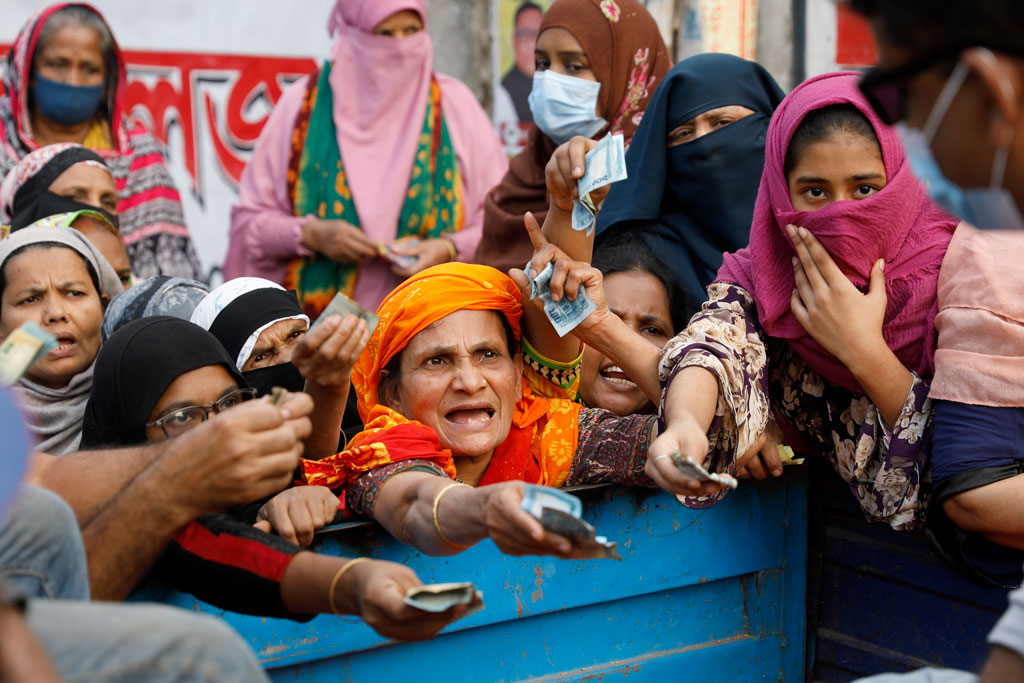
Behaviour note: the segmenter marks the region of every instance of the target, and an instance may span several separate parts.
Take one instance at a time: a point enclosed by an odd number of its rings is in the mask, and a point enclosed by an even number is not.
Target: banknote
[[[521,508],[539,520],[544,509],[558,510],[577,518],[582,515],[582,503],[578,497],[555,488],[524,483],[524,496],[521,504]]]
[[[393,244],[381,244],[377,253],[383,258],[397,267],[406,270],[412,267],[418,261],[417,257],[396,251]],[[419,242],[419,238],[413,238],[402,241],[402,245],[412,245]]]
[[[574,230],[585,231],[589,236],[596,223],[596,208],[589,194],[596,189],[625,179],[627,175],[625,160],[625,149],[623,136],[608,134],[592,149],[585,155],[585,167],[583,177],[578,180],[579,199],[575,201],[572,216],[572,226]]]
[[[464,617],[477,612],[483,609],[483,593],[475,589],[474,583],[469,582],[454,582],[423,585],[410,588],[406,591],[404,598],[405,603],[420,610],[433,613],[440,613],[458,605],[472,605],[462,616]]]
[[[17,382],[29,369],[45,355],[57,347],[57,339],[52,335],[44,331],[35,323],[31,321],[27,321],[13,331],[0,344],[0,386],[10,386]]]
[[[332,300],[324,310],[319,317],[310,327],[311,330],[332,315],[339,315],[343,317],[349,315],[355,315],[361,318],[366,322],[368,330],[372,334],[379,321],[378,316],[374,313],[370,312],[348,297],[343,293],[339,292]]]
[[[605,558],[622,560],[617,551],[617,543],[608,541],[605,537],[597,535],[595,528],[587,522],[564,511],[550,508],[543,508],[540,518],[541,525],[547,530],[571,539],[576,547],[576,558],[581,559],[592,559]]]
[[[738,481],[730,475],[722,473],[710,473],[701,465],[695,461],[689,456],[684,456],[678,451],[671,453],[671,458],[676,467],[682,472],[688,476],[699,481],[708,482],[712,482],[724,485],[735,490],[738,486]]]
[[[617,544],[597,535],[594,527],[580,518],[582,514],[582,502],[576,496],[554,488],[528,484],[524,484],[524,497],[520,507],[538,520],[545,529],[568,538],[574,542],[577,559],[596,559],[600,558],[621,559],[617,551]]]
[[[584,287],[580,286],[575,300],[570,300],[565,295],[557,302],[552,300],[550,294],[550,281],[555,266],[550,261],[543,271],[531,280],[531,300],[539,296],[542,300],[545,313],[558,335],[563,336],[579,325],[588,316],[596,310],[596,306],[587,294]],[[531,271],[529,262],[524,269],[529,277]]]

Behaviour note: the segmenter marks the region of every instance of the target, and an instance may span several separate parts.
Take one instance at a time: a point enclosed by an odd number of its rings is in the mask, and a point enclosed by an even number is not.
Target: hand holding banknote
[[[587,263],[572,260],[561,250],[547,240],[536,220],[530,212],[525,215],[525,225],[535,250],[526,270],[512,269],[509,274],[520,288],[524,301],[531,300],[546,313],[549,320],[560,337],[572,330],[579,337],[599,325],[611,315],[606,303],[601,272]]]
[[[586,169],[586,156],[599,142],[577,135],[556,149],[545,168],[546,183],[552,210],[557,209],[570,214],[573,210],[574,202],[579,198],[578,183],[584,176]],[[592,194],[592,198],[600,205],[607,193],[608,187],[596,189]]]
[[[367,318],[354,311],[325,311],[315,326],[310,329],[296,347],[291,360],[304,378],[325,388],[347,389],[355,363],[368,343],[371,333]]]

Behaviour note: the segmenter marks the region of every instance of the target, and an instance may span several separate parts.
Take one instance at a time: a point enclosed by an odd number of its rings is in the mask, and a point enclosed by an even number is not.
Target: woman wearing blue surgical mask
[[[5,61],[0,100],[0,175],[5,175],[34,150],[57,143],[77,143],[95,152],[109,168],[118,188],[119,224],[135,276],[145,278],[162,274],[201,280],[200,265],[185,224],[179,194],[167,168],[161,146],[146,130],[129,127],[125,109],[126,71],[122,55],[105,20],[92,6],[79,3],[58,3],[37,11],[19,32]]]
[[[576,135],[598,139],[609,132],[623,135],[629,144],[651,96],[672,64],[654,19],[638,0],[556,0],[544,16],[536,44],[536,70],[529,100],[534,120],[525,149],[512,159],[503,181],[488,195],[485,206],[483,235],[474,260],[506,272],[512,267],[521,268],[534,254],[522,220],[529,211],[543,224],[548,204],[544,168],[557,146]]]

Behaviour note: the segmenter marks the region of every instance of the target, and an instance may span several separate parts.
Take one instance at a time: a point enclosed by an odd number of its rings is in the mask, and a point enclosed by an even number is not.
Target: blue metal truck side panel
[[[415,676],[416,682],[524,680],[537,681],[598,681],[610,676],[628,676],[633,680],[803,681],[806,575],[806,475],[797,468],[780,481],[743,485],[720,504],[706,510],[689,510],[661,491],[612,487],[578,492],[585,502],[585,518],[609,539],[618,541],[623,561],[565,561],[543,557],[514,558],[500,553],[489,540],[455,557],[433,558],[397,543],[376,525],[350,526],[318,536],[317,551],[348,556],[365,555],[407,563],[426,582],[472,580],[483,593],[487,609],[455,624],[427,643],[387,643],[356,619],[322,615],[306,623],[225,613],[185,595],[152,588],[143,596],[221,615],[249,641],[275,680],[385,681]]]

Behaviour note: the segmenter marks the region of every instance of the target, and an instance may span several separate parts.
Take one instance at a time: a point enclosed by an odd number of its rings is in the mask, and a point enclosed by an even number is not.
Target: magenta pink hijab
[[[424,0],[338,0],[331,14],[327,30],[336,37],[332,50],[332,67],[329,79],[334,93],[334,117],[340,153],[363,231],[372,239],[383,241],[393,239],[410,181],[418,139],[423,127],[432,74],[432,42],[426,31],[426,6]],[[402,39],[372,34],[373,30],[381,21],[403,10],[416,11],[424,23],[424,30]]]
[[[843,272],[865,292],[873,263],[883,257],[888,303],[882,331],[888,345],[907,368],[929,378],[933,372],[937,281],[940,265],[958,221],[933,204],[912,172],[895,129],[880,122],[857,88],[859,73],[841,72],[811,78],[794,89],[776,109],[767,132],[764,169],[755,206],[749,246],[725,257],[716,280],[737,283],[749,292],[756,302],[760,324],[767,335],[787,340],[804,361],[830,381],[856,392],[864,392],[850,371],[808,334],[790,310],[790,297],[795,285],[791,259],[796,253],[784,229],[787,224],[805,227],[820,241]],[[794,211],[783,167],[788,144],[806,114],[829,105],[852,103],[869,119],[879,140],[888,184],[868,199],[836,202],[816,211]]]

